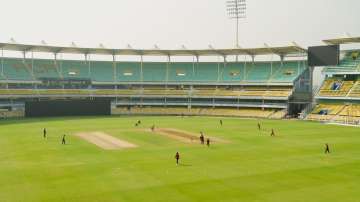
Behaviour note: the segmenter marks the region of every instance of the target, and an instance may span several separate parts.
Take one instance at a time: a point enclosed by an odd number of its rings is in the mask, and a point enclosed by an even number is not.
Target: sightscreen
[[[54,101],[29,101],[25,103],[25,117],[40,117],[61,116],[74,116],[97,115],[110,115],[111,111],[111,107],[110,100],[58,100]]]
[[[339,60],[340,50],[339,45],[332,45],[330,46],[321,46],[309,47],[308,52],[308,65],[313,67],[318,66],[328,66],[337,65],[339,64]]]

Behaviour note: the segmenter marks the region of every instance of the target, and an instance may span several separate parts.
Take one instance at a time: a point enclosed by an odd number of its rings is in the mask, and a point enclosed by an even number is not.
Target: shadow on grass
[[[191,167],[193,165],[189,164],[179,163],[179,166],[186,167]]]

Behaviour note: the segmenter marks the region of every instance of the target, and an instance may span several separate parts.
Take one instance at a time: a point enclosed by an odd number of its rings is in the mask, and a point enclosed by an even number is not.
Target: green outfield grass
[[[360,201],[360,128],[329,125],[319,123],[296,121],[261,120],[264,130],[260,133],[257,129],[257,120],[251,120],[231,118],[223,118],[224,125],[220,127],[218,118],[194,117],[77,117],[72,118],[62,118],[7,120],[0,121],[0,202],[26,201],[77,201],[89,202],[155,201],[173,202],[178,201],[265,201],[282,202],[297,201],[301,202],[316,201]],[[228,143],[215,144],[208,148],[199,144],[188,144],[140,130],[135,130],[134,124],[137,119],[143,120],[141,127],[148,128],[153,124],[160,127],[174,128],[197,133],[203,131],[209,135],[229,141]],[[135,149],[111,151],[101,149],[70,134],[85,131],[102,131],[138,145]],[[330,155],[324,155],[324,143],[329,143],[333,151]],[[174,156],[178,150],[182,157],[180,166],[176,166]],[[61,145],[61,135],[69,134],[68,145]],[[48,131],[48,140],[42,139],[42,130],[45,126]],[[275,129],[277,137],[270,137],[271,128]]]

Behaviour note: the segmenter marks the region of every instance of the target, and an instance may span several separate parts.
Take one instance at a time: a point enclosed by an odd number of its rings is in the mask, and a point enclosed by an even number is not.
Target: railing
[[[290,96],[292,91],[289,89],[279,90],[281,89],[273,90],[220,90],[202,90],[194,89],[190,90],[162,89],[120,89],[67,89],[0,89],[0,95],[86,95],[90,96],[103,95],[125,95],[123,96],[130,95],[158,96],[166,96],[203,97],[217,97],[215,96],[224,97],[273,97],[286,98]]]

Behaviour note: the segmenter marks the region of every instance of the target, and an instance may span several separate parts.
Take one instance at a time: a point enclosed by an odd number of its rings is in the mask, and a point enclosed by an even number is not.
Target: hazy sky
[[[100,0],[11,0],[0,0],[0,21],[1,27],[0,42],[8,42],[12,36],[17,42],[36,44],[43,40],[52,45],[68,45],[74,40],[78,46],[95,47],[100,43],[110,48],[124,48],[129,43],[135,48],[152,48],[155,43],[161,48],[178,49],[183,44],[189,48],[207,48],[210,43],[217,48],[229,48],[235,45],[235,27],[234,21],[228,19],[225,4],[226,0]],[[332,38],[342,36],[347,32],[354,36],[360,36],[360,0],[248,0],[247,19],[241,20],[240,29],[240,45],[244,47],[261,47],[265,41],[270,45],[287,45],[294,40],[302,46],[321,44],[322,39]]]

